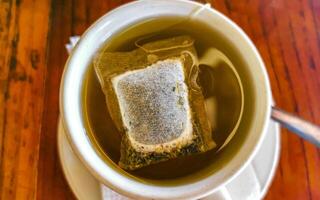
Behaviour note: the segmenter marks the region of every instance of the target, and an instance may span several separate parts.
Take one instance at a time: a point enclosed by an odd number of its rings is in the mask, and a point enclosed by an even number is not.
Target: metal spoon
[[[199,60],[199,64],[200,72],[199,76],[200,83],[204,89],[203,93],[204,93],[207,116],[214,131],[213,132],[212,136],[217,145],[218,152],[225,147],[231,140],[237,131],[242,117],[244,105],[244,95],[242,85],[238,74],[231,61],[220,51],[214,48],[208,48]]]
[[[231,61],[220,51],[214,48],[209,48],[199,60],[199,66],[201,71],[200,76],[200,81],[204,89],[204,95],[206,99],[206,108],[208,117],[211,125],[214,129],[213,139],[218,143],[218,152],[227,145],[234,136],[237,130],[241,120],[243,109],[244,99],[243,90],[240,78]],[[274,121],[279,122],[282,126],[319,147],[320,147],[320,127],[275,107],[272,107],[272,112],[271,117]],[[217,116],[220,112],[224,112],[221,116]]]
[[[320,127],[307,121],[300,118],[275,107],[273,107],[271,116],[273,120],[278,122],[284,127],[301,137],[305,139],[319,147],[320,147]]]

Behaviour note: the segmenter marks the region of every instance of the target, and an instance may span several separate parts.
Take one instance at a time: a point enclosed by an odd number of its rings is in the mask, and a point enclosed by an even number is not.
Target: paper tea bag
[[[155,41],[140,45],[139,41],[135,44],[138,48],[130,52],[101,52],[96,55],[94,62],[94,66],[104,93],[106,97],[107,106],[111,116],[118,129],[122,132],[121,153],[119,166],[127,170],[132,170],[156,163],[183,156],[204,152],[214,148],[215,144],[211,136],[211,129],[205,112],[204,99],[201,89],[197,83],[198,72],[197,55],[193,45],[194,41],[190,36],[179,36],[177,37]]]

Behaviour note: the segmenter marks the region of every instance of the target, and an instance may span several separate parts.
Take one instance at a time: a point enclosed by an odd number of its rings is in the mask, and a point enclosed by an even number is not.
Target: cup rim
[[[199,3],[186,0],[163,0],[154,1],[142,0],[125,4],[111,11],[104,15],[88,28],[86,32],[84,33],[67,60],[63,74],[60,87],[60,110],[62,122],[67,134],[66,134],[73,150],[80,159],[95,177],[99,179],[103,184],[120,193],[128,196],[142,198],[158,198],[162,199],[183,198],[199,198],[215,191],[230,181],[248,165],[260,147],[266,131],[266,127],[268,123],[271,110],[271,91],[267,73],[263,62],[255,46],[242,29],[229,19],[218,11],[210,8],[205,8],[220,21],[228,26],[236,32],[238,37],[244,41],[259,65],[261,75],[261,79],[265,92],[265,103],[262,116],[260,122],[261,133],[252,146],[251,151],[247,153],[245,160],[239,165],[234,167],[235,169],[225,174],[223,180],[215,187],[211,187],[212,181],[209,180],[214,174],[198,182],[179,187],[168,187],[150,186],[143,188],[143,184],[138,187],[136,182],[116,172],[109,166],[103,163],[102,159],[97,155],[92,154],[92,149],[87,148],[86,150],[81,149],[82,145],[88,147],[82,137],[80,142],[79,134],[84,132],[81,120],[77,120],[73,119],[75,115],[81,114],[81,106],[76,104],[80,102],[71,102],[76,98],[71,95],[80,95],[82,86],[75,85],[82,77],[75,77],[71,75],[72,69],[77,67],[76,59],[82,55],[80,51],[86,48],[90,43],[90,37],[93,37],[95,31],[98,31],[104,23],[108,22],[115,15],[122,13],[126,10],[135,9],[147,3],[151,6],[168,3],[189,7],[204,6]],[[155,190],[162,192],[153,193]],[[141,191],[146,191],[143,195]],[[71,94],[67,93],[74,90]],[[200,187],[195,189],[192,187]],[[86,66],[81,67],[86,69]],[[97,161],[97,163],[92,162]]]

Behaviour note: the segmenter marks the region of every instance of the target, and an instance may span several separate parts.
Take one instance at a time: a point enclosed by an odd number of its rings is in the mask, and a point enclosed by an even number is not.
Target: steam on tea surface
[[[110,109],[110,105],[117,99],[121,98],[107,98],[108,109],[106,105],[105,97],[92,65],[88,71],[88,73],[83,95],[84,101],[83,108],[89,132],[89,136],[92,140],[93,144],[103,157],[110,158],[114,163],[118,163],[121,159],[124,168],[133,169],[138,169],[129,173],[142,177],[154,179],[169,179],[184,176],[197,171],[207,166],[215,160],[215,150],[212,146],[206,150],[208,152],[194,155],[184,154],[189,156],[168,156],[168,150],[165,155],[159,154],[161,158],[165,157],[160,164],[157,160],[152,166],[153,161],[143,162],[127,162],[133,159],[127,152],[125,159],[123,155],[120,155],[121,149],[121,140],[124,133],[123,127],[119,121],[115,120],[121,118],[121,109]],[[101,52],[108,52],[133,51],[138,47],[134,44],[142,38],[145,44],[151,43],[155,41],[166,41],[166,38],[178,38],[184,35],[189,35],[192,39],[194,47],[191,51],[195,50],[199,57],[210,47],[214,47],[216,41],[207,37],[213,33],[200,31],[207,29],[197,23],[185,22],[184,24],[185,19],[173,17],[171,18],[165,18],[144,22],[123,31],[118,34],[103,46]],[[201,92],[193,95],[196,97],[210,98],[210,105],[206,105],[216,114],[213,130],[199,126],[194,128],[194,130],[210,130],[213,140],[219,144],[223,142],[224,134],[228,134],[231,127],[224,121],[220,121],[229,115],[228,111],[233,109],[223,109],[224,106],[229,106],[233,104],[231,101],[237,101],[237,99],[231,99],[223,95],[219,96],[220,90],[215,88],[217,94],[214,101],[211,97],[212,83],[205,80],[208,76],[208,71],[200,72],[197,82],[201,85]],[[126,71],[119,72],[116,66],[125,67],[117,62],[114,66],[113,77],[116,72],[120,75]],[[182,95],[184,99],[185,104],[182,105],[184,111],[188,111],[188,99]],[[131,92],[131,98],[122,98],[126,99],[122,106],[128,105],[128,100],[132,101],[133,96]],[[152,160],[152,157],[138,155],[139,158]],[[177,55],[170,52],[171,57],[167,57],[168,59],[177,58]],[[132,118],[121,122],[126,124],[132,123]],[[197,113],[201,113],[201,106],[193,110]],[[183,123],[194,123],[196,122],[184,119]],[[139,73],[131,74],[131,81],[137,81],[132,78],[133,75],[139,76]],[[108,58],[120,56],[123,56],[119,54],[113,54]],[[118,78],[115,82],[121,80],[125,83],[127,80]],[[183,71],[180,67],[180,75],[184,76]],[[189,97],[190,104],[194,103],[193,99]],[[130,147],[127,142],[122,148]],[[140,74],[140,79],[144,77],[147,74]],[[230,115],[229,120],[237,120]],[[181,81],[182,88],[187,89]],[[170,96],[174,99],[179,98],[173,95]],[[162,113],[166,113],[175,106],[167,110]],[[130,111],[136,113],[137,108]],[[139,128],[138,134],[144,129]],[[128,56],[132,61],[137,60]],[[179,55],[182,51],[178,47]],[[111,62],[107,58],[106,64]],[[130,65],[131,61],[124,65]],[[214,70],[209,73],[215,74]],[[173,137],[179,138],[172,133]],[[149,141],[149,143],[160,143],[155,142]],[[189,116],[186,113],[181,115]],[[171,113],[174,117],[176,113]],[[204,37],[203,34],[209,34]],[[158,89],[164,89],[159,86]],[[137,96],[138,101],[141,98]],[[155,121],[146,121],[156,123]],[[122,114],[123,119],[126,117]],[[164,56],[160,54],[156,56]],[[173,71],[171,74],[177,73]],[[139,84],[147,84],[142,82]],[[131,109],[127,109],[126,113]],[[157,134],[156,130],[153,134]],[[163,72],[168,72],[168,69]],[[205,152],[199,150],[198,152]],[[138,59],[138,62],[142,61]]]

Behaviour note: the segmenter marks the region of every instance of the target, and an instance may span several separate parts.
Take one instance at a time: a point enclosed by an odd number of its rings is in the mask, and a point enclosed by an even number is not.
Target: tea
[[[101,47],[103,51],[129,51],[135,48],[135,41],[141,38],[152,38],[153,40],[177,36],[187,34],[192,36],[195,40],[195,47],[200,57],[208,48],[221,46],[221,41],[211,37],[217,35],[201,23],[191,21],[185,18],[173,17],[166,17],[145,21],[134,26],[121,31],[109,40]],[[83,110],[87,127],[87,131],[92,143],[104,158],[110,158],[114,163],[118,163],[120,156],[120,149],[121,135],[116,128],[111,118],[105,102],[105,98],[92,66],[90,66],[88,70],[83,92]],[[149,166],[130,172],[133,175],[150,179],[170,179],[188,175],[198,171],[212,164],[219,156],[214,149],[206,153],[180,158]],[[212,136],[217,143],[221,145],[226,137],[225,134],[229,134],[231,130],[231,122],[236,120],[237,116],[233,113],[239,99],[234,99],[224,95],[222,90],[217,86],[213,86],[216,87],[215,101],[210,101],[212,105],[208,106],[216,110],[217,115],[215,118],[214,128]],[[200,73],[200,82],[206,96],[209,97],[210,90],[212,90],[212,83],[206,82],[207,72],[205,73]],[[213,74],[218,72],[217,67],[216,72],[212,71]]]

